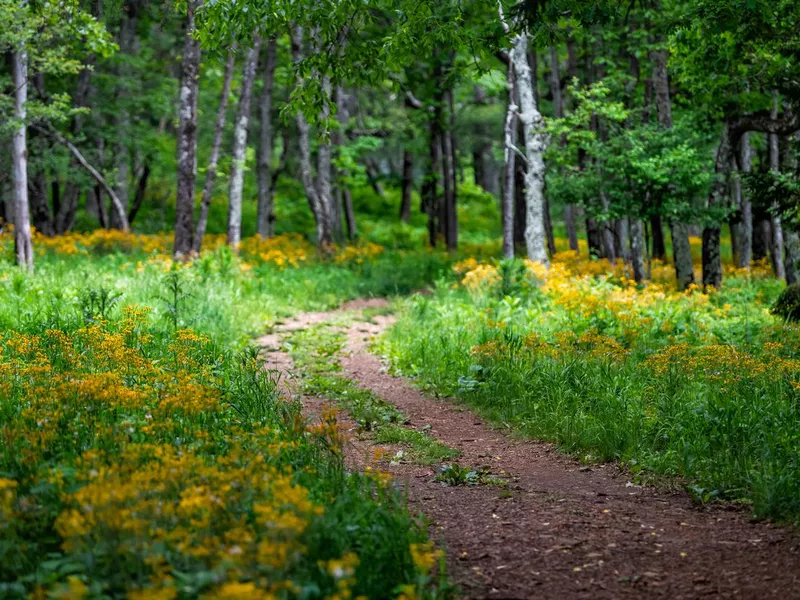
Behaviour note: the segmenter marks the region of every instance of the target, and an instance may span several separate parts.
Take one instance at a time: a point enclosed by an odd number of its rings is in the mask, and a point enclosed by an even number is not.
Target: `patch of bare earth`
[[[446,548],[450,573],[465,598],[800,598],[800,538],[795,531],[763,522],[753,522],[745,510],[732,507],[699,508],[684,493],[671,493],[647,487],[632,487],[614,465],[585,466],[557,452],[551,445],[514,439],[487,424],[455,401],[434,399],[418,391],[404,379],[389,375],[379,359],[368,351],[368,341],[391,324],[391,317],[377,316],[370,322],[355,322],[347,329],[347,354],[340,358],[345,375],[398,407],[408,418],[407,427],[426,430],[429,435],[461,451],[460,464],[473,467],[489,466],[493,475],[509,478],[509,488],[486,485],[448,487],[435,480],[435,468],[403,464],[386,467],[407,489],[411,503],[432,522],[432,535]],[[287,331],[334,318],[342,312],[304,314],[283,326]],[[362,439],[347,447],[351,465],[362,465],[372,442]],[[286,369],[292,363],[277,349],[267,353],[272,368]],[[350,311],[380,306],[379,300],[345,307]],[[310,413],[318,412],[320,400],[303,398]]]

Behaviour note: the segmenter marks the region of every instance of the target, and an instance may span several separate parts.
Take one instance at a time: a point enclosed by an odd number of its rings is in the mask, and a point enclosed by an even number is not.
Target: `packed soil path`
[[[746,509],[730,507],[697,508],[686,494],[633,485],[615,465],[585,466],[543,443],[519,440],[491,426],[454,400],[431,398],[413,387],[407,380],[390,375],[379,358],[368,352],[368,342],[392,323],[392,317],[379,316],[367,321],[354,321],[347,329],[347,352],[340,359],[346,376],[397,406],[408,418],[406,426],[421,430],[461,452],[458,464],[474,467],[489,466],[492,474],[510,479],[507,490],[490,485],[448,486],[435,480],[435,468],[403,464],[385,467],[407,490],[411,504],[431,521],[431,534],[447,551],[449,573],[465,598],[672,598],[800,598],[800,535],[792,529],[752,520]],[[281,326],[283,331],[296,330],[368,307],[380,306],[378,300],[345,305],[340,311],[304,314]],[[289,369],[292,360],[279,349],[279,332],[261,340],[272,368]],[[348,449],[352,465],[363,464],[366,441],[362,439]],[[302,399],[311,414],[318,410],[320,399]]]

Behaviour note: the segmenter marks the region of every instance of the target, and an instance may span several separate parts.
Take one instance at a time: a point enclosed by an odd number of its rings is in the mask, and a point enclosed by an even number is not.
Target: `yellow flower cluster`
[[[118,323],[99,321],[73,331],[49,330],[40,335],[8,332],[0,344],[0,384],[4,398],[13,403],[0,424],[0,472],[19,472],[16,479],[0,478],[0,545],[8,543],[15,553],[34,552],[16,536],[57,514],[52,529],[60,536],[62,552],[78,562],[102,560],[119,572],[119,583],[131,599],[178,597],[177,572],[212,571],[219,584],[204,593],[207,598],[280,598],[300,593],[292,579],[292,570],[307,554],[303,535],[324,510],[300,482],[288,459],[307,441],[324,435],[327,447],[335,447],[341,439],[334,412],[327,415],[321,428],[307,431],[303,423],[290,424],[283,430],[237,428],[224,418],[225,405],[215,371],[213,350],[207,337],[188,330],[177,331],[164,354],[157,353],[151,335],[146,332],[147,310],[131,305]],[[331,598],[351,598],[358,558],[352,553],[326,564],[337,590]],[[81,577],[35,589],[32,597],[81,598],[89,592]]]

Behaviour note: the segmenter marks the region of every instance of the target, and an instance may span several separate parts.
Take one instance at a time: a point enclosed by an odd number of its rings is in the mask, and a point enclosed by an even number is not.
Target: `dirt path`
[[[509,488],[485,485],[451,487],[435,481],[435,469],[405,464],[385,467],[407,485],[410,501],[432,521],[432,533],[446,548],[450,573],[467,598],[800,598],[800,536],[792,530],[761,522],[752,523],[747,512],[733,508],[700,509],[686,495],[630,485],[612,464],[585,467],[542,443],[518,441],[493,428],[454,401],[436,400],[419,392],[405,380],[388,374],[378,358],[367,351],[368,341],[392,323],[391,317],[379,316],[368,322],[356,321],[347,328],[347,353],[340,358],[345,375],[397,406],[408,418],[407,427],[418,429],[461,451],[460,464],[473,467],[489,466],[493,475],[510,478]],[[341,311],[304,314],[282,326],[288,332],[340,316]],[[292,364],[285,353],[274,350],[267,355],[272,367],[284,369]],[[369,442],[362,440],[348,450],[356,464]],[[380,305],[376,301],[346,305],[343,310],[355,311]],[[278,333],[260,340],[265,347],[278,348]],[[319,399],[303,399],[311,413],[318,411]]]

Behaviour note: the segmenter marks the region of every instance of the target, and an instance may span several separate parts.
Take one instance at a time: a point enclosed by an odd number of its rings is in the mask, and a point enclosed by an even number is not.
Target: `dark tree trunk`
[[[224,73],[223,83],[216,120],[214,138],[212,144],[202,197],[193,245],[193,252],[200,253],[207,226],[208,216],[213,190],[217,172],[217,168],[225,125],[231,84],[235,60],[235,55],[232,49],[228,55]]]
[[[666,249],[664,231],[661,216],[657,214],[650,216],[650,224],[652,245],[651,256],[656,259],[662,261],[666,260]]]
[[[630,233],[631,241],[630,245],[631,251],[631,263],[635,282],[640,285],[647,277],[645,258],[646,246],[644,232],[644,225],[642,219],[632,218],[630,224]]]
[[[448,124],[444,133],[443,142],[443,148],[445,187],[446,223],[445,237],[448,250],[457,250],[458,242],[457,193],[456,150],[454,136],[454,106],[452,89],[448,89],[445,96],[448,104]]]
[[[411,216],[411,211],[413,184],[413,178],[414,160],[413,153],[406,148],[403,152],[402,181],[402,198],[400,210],[400,219],[404,222],[409,223]]]
[[[432,118],[429,125],[429,146],[428,161],[426,167],[427,171],[422,190],[422,199],[428,218],[428,229],[429,243],[432,248],[436,246],[438,234],[439,200],[438,186],[441,160],[441,131],[437,118]]]
[[[187,4],[186,27],[180,78],[179,97],[179,122],[177,136],[178,158],[176,209],[176,219],[173,252],[176,259],[186,258],[191,252],[193,245],[195,186],[197,170],[197,112],[200,62],[201,54],[199,41],[194,37],[195,23],[195,11],[201,4],[200,0],[190,0]]]
[[[525,168],[521,161],[516,161],[514,184],[514,243],[515,247],[524,248],[525,244],[526,213],[524,185],[525,187]]]
[[[588,249],[590,257],[597,258],[604,258],[604,252],[603,237],[601,227],[594,218],[590,217],[586,219],[586,225]]]
[[[258,162],[257,167],[258,193],[257,222],[257,234],[264,238],[272,237],[274,230],[274,215],[272,181],[271,169],[273,146],[272,102],[277,45],[276,40],[273,39],[267,44],[263,72],[263,88],[259,103],[260,128]]]
[[[737,266],[740,268],[750,267],[753,253],[753,238],[754,234],[753,223],[753,211],[752,202],[749,193],[743,189],[740,184],[741,196],[740,212],[741,214],[737,238]],[[746,174],[750,172],[752,168],[752,156],[749,138],[749,134],[745,133],[740,139],[739,146],[741,168],[741,172]]]
[[[755,261],[764,260],[770,253],[771,225],[767,211],[761,206],[753,207],[753,217],[754,221],[752,243],[752,259]]]
[[[770,254],[774,275],[780,279],[785,279],[785,272],[783,254],[784,247],[783,232],[783,228],[779,212],[779,206],[776,204],[771,207],[770,223],[771,221],[772,238],[770,248]],[[780,161],[779,138],[777,134],[768,134],[769,163],[770,171],[777,176],[780,172]],[[778,118],[778,101],[777,92],[773,93],[773,107],[771,112],[771,116],[774,120]]]
[[[128,216],[129,224],[133,223],[143,203],[146,194],[151,168],[149,162],[145,162],[143,166],[142,171],[137,184],[134,196],[134,201],[129,211]]]
[[[720,244],[720,226],[718,222],[704,227],[703,234],[702,265],[703,273],[703,284],[704,288],[712,287],[718,289],[722,282],[722,270]],[[733,156],[727,123],[723,128],[722,134],[715,161],[715,173],[716,179],[712,187],[708,201],[709,208],[722,205],[726,199],[728,187],[728,177]]]

